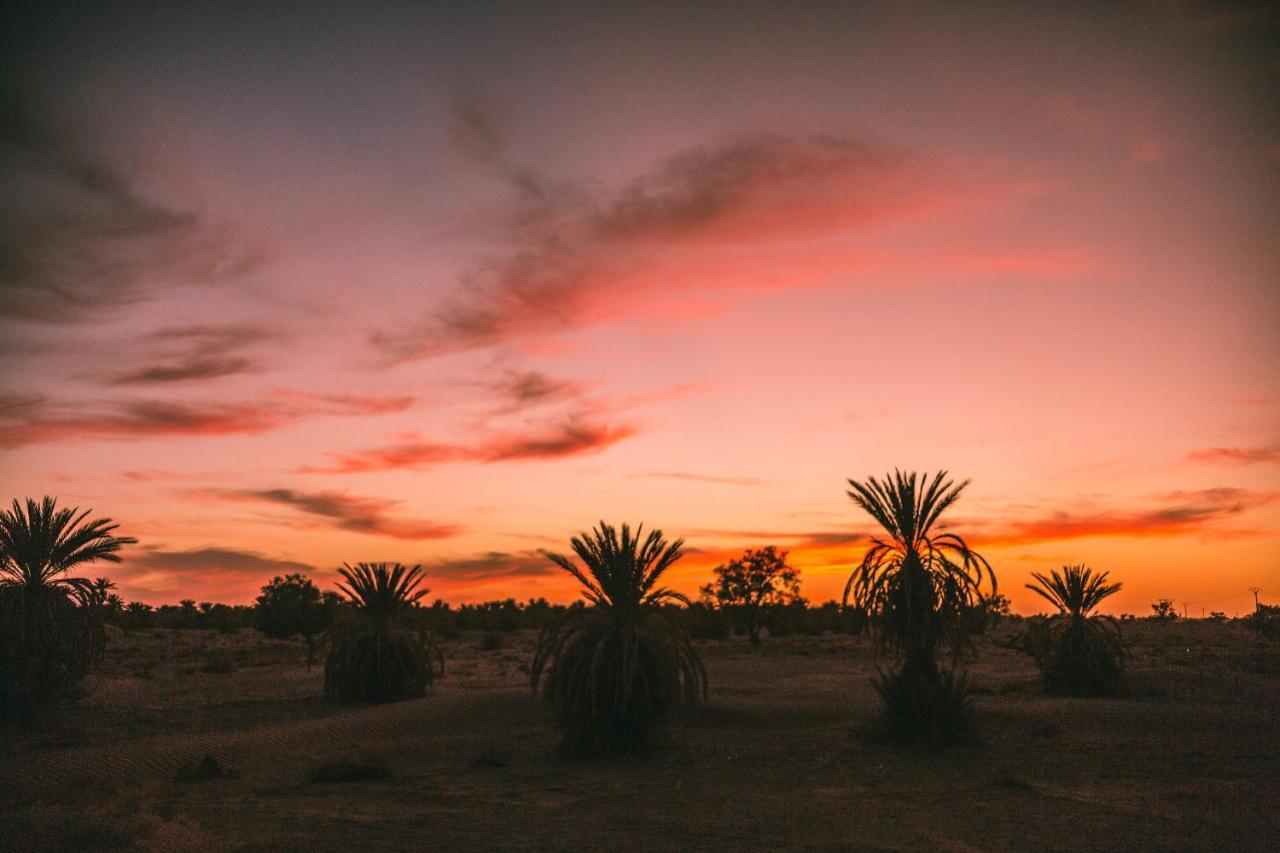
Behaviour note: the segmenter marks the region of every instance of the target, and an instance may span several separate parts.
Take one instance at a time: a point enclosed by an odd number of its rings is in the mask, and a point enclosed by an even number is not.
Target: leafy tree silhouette
[[[643,525],[633,532],[626,523],[618,530],[602,521],[594,530],[571,538],[571,547],[583,566],[561,554],[547,554],[551,560],[578,580],[589,606],[572,608],[542,631],[531,667],[531,685],[536,694],[540,686],[557,711],[563,734],[563,748],[570,752],[616,754],[647,750],[677,699],[691,704],[706,696],[706,671],[693,646],[683,620],[669,605],[690,603],[684,595],[657,585],[665,572],[680,558],[683,541],[668,542],[657,529],[643,537]]]
[[[69,569],[97,561],[119,562],[118,550],[137,539],[113,535],[118,526],[107,518],[88,520],[91,510],[80,512],[78,508],[58,509],[56,499],[46,496],[41,503],[29,498],[23,504],[14,499],[11,510],[0,511],[0,720],[22,720],[50,701],[71,693],[83,675],[100,659],[106,642],[94,583],[85,578],[64,576]]]
[[[851,595],[856,607],[872,615],[879,644],[896,655],[901,663],[896,671],[881,674],[876,685],[885,706],[889,733],[897,740],[939,746],[963,736],[968,726],[968,686],[963,674],[940,668],[938,658],[944,648],[951,650],[956,666],[969,641],[963,620],[967,609],[982,603],[984,580],[994,595],[996,578],[988,562],[956,534],[933,530],[940,516],[954,504],[970,481],[955,484],[943,470],[932,476],[896,471],[880,480],[870,476],[864,483],[850,479],[850,498],[880,524],[888,536],[874,536],[863,560],[847,581],[842,602],[847,608]]]
[[[261,594],[256,598],[255,627],[268,636],[282,638],[301,635],[306,643],[308,669],[314,664],[318,638],[333,624],[341,604],[341,596],[331,592],[322,594],[310,579],[298,572],[276,577],[261,588]]]
[[[759,645],[761,629],[769,612],[773,609],[799,600],[799,580],[797,570],[786,563],[787,551],[779,552],[773,545],[759,549],[748,549],[738,558],[714,568],[715,580],[702,588],[701,595],[740,617],[752,645]]]

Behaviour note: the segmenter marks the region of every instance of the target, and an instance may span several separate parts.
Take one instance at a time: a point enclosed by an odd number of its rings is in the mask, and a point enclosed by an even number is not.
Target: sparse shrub
[[[738,620],[739,626],[747,635],[752,645],[759,645],[761,629],[769,615],[775,610],[799,599],[799,584],[798,571],[786,563],[787,551],[779,552],[773,545],[759,549],[748,549],[740,557],[714,568],[715,580],[702,588],[701,592],[704,599],[718,604],[720,608]]]
[[[494,651],[502,649],[504,644],[503,633],[496,631],[489,631],[482,636],[481,643],[481,649],[485,651]]]
[[[22,721],[50,703],[73,694],[81,678],[102,659],[106,638],[94,584],[87,579],[63,576],[69,568],[99,560],[119,562],[118,549],[137,540],[112,535],[118,526],[105,518],[85,522],[89,512],[71,508],[57,509],[55,500],[47,496],[40,504],[29,498],[24,505],[14,499],[11,511],[0,511],[0,723]]]
[[[994,594],[987,597],[983,597],[979,602],[966,608],[964,618],[966,631],[971,635],[983,634],[1011,615],[1011,608],[1009,599],[1002,594]]]
[[[346,564],[338,571],[347,582],[337,584],[352,604],[351,617],[334,625],[331,647],[325,667],[324,695],[327,700],[341,702],[385,702],[424,696],[427,685],[443,672],[443,660],[429,634],[420,626],[414,627],[406,617],[415,604],[428,590],[417,588],[424,578],[419,566],[358,563],[354,568]]]
[[[936,675],[921,670],[909,671],[905,669],[880,673],[873,683],[886,711],[882,719],[881,734],[894,743],[902,745],[921,743],[936,745],[961,742],[972,736],[971,708],[973,691],[965,673],[951,670],[938,670]]]
[[[1034,652],[1048,692],[1061,695],[1082,696],[1111,695],[1119,689],[1124,669],[1124,649],[1118,623],[1111,617],[1093,613],[1097,606],[1105,599],[1121,589],[1121,583],[1107,584],[1108,572],[1095,573],[1085,565],[1065,566],[1061,573],[1054,569],[1049,576],[1033,573],[1036,582],[1025,586],[1056,606],[1059,612],[1047,621],[1047,635]]]
[[[982,587],[987,580],[994,595],[995,577],[988,562],[954,533],[933,533],[932,529],[941,514],[956,501],[969,481],[954,485],[944,471],[930,477],[896,471],[882,481],[872,477],[864,483],[849,479],[851,499],[875,519],[889,534],[887,538],[874,537],[861,563],[847,581],[843,600],[847,607],[852,594],[856,608],[871,615],[871,624],[881,647],[894,653],[901,662],[895,671],[882,674],[876,684],[885,712],[884,728],[898,741],[940,747],[968,733],[968,680],[962,675],[940,668],[938,658],[943,648],[951,650],[955,666],[970,642],[964,622],[965,612],[983,600]]]
[[[723,640],[729,638],[732,628],[731,621],[723,611],[709,604],[695,602],[683,610],[685,620],[688,632],[692,638],[703,640]]]
[[[1254,613],[1243,620],[1245,625],[1251,629],[1265,636],[1280,639],[1280,606],[1259,604]]]
[[[615,754],[640,752],[648,748],[678,699],[691,704],[706,695],[705,671],[679,613],[664,605],[689,602],[683,595],[656,584],[681,554],[682,539],[669,544],[656,529],[642,540],[642,527],[633,533],[627,524],[619,530],[602,522],[594,531],[573,537],[571,545],[584,567],[564,555],[547,555],[579,581],[590,607],[572,608],[542,632],[530,669],[532,686],[536,694],[546,673],[544,693],[556,709],[563,732],[563,747],[569,752]]]

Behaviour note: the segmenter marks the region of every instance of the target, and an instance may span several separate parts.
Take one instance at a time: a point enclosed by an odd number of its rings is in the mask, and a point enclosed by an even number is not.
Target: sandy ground
[[[710,702],[672,727],[669,743],[648,758],[609,762],[560,757],[546,709],[531,699],[526,683],[534,635],[508,633],[500,650],[483,651],[479,634],[444,643],[450,670],[425,699],[376,707],[332,707],[320,702],[321,670],[306,670],[301,643],[270,641],[248,630],[235,635],[171,631],[113,635],[108,662],[73,713],[39,732],[7,737],[0,749],[0,850],[115,849],[278,851],[561,849],[595,850],[1280,849],[1279,645],[1232,622],[1129,623],[1131,696],[1121,700],[1072,700],[1045,697],[1031,660],[979,638],[975,677],[983,742],[938,753],[898,750],[867,741],[878,703],[869,682],[876,662],[866,642],[841,636],[779,638],[754,651],[741,638],[700,644],[711,679]],[[332,783],[311,782],[317,768],[343,761],[381,767],[384,778]],[[228,772],[223,778],[178,781],[207,754]],[[221,650],[233,665],[228,672],[203,672]]]

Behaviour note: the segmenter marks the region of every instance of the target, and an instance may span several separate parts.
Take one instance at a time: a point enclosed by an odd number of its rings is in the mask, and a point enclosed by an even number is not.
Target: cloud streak
[[[113,374],[104,380],[110,385],[158,385],[213,379],[230,375],[257,372],[261,367],[260,363],[240,353],[268,337],[266,330],[252,326],[209,326],[195,325],[164,329],[150,336],[149,343],[161,351],[145,365]]]
[[[389,334],[375,334],[372,341],[394,360],[408,360],[490,345],[509,338],[572,328],[617,314],[638,296],[673,295],[689,287],[764,288],[805,284],[814,271],[797,247],[860,232],[876,224],[919,217],[953,204],[967,192],[940,162],[910,151],[863,139],[829,136],[805,138],[760,134],[678,153],[606,197],[567,193],[554,199],[537,192],[540,209],[520,221],[510,253],[467,272],[457,291],[411,328]],[[497,129],[471,116],[467,123],[469,144],[491,160],[502,155]],[[835,267],[843,267],[860,254],[845,247]],[[771,252],[779,262],[760,270],[758,257]]]
[[[262,264],[267,257],[260,247],[251,245],[229,225],[212,225],[200,212],[170,206],[143,193],[115,167],[88,152],[70,131],[56,127],[12,95],[0,93],[0,173],[8,189],[0,203],[0,320],[60,325],[96,318],[105,310],[140,302],[162,289],[191,284],[216,284],[241,277]]]
[[[768,481],[756,478],[719,476],[698,474],[685,472],[647,472],[634,476],[648,478],[670,479],[711,484],[756,487],[767,485]]]
[[[1186,457],[1191,461],[1211,463],[1219,463],[1239,465],[1248,465],[1280,462],[1280,446],[1254,448],[1239,448],[1217,447],[1198,450],[1190,452]]]
[[[304,516],[323,520],[328,525],[342,530],[406,540],[429,540],[449,538],[463,532],[459,526],[393,516],[389,513],[400,501],[354,496],[341,492],[329,491],[309,492],[286,488],[235,491],[215,490],[203,493],[225,500],[240,502],[259,503],[286,507]]]
[[[224,601],[251,600],[252,595],[245,592],[267,583],[272,577],[292,573],[314,574],[316,567],[305,562],[271,557],[256,551],[219,546],[208,546],[179,550],[144,545],[126,552],[122,564],[112,569],[112,578],[119,582],[122,597],[131,598],[139,596],[152,602],[190,598]]]
[[[513,578],[559,577],[564,571],[550,562],[543,551],[533,550],[524,550],[515,552],[492,551],[469,557],[441,560],[424,564],[428,576],[454,582],[483,582]]]
[[[337,415],[377,415],[404,410],[413,402],[412,396],[332,395],[280,391],[267,398],[253,401],[222,403],[196,403],[161,400],[138,400],[58,403],[39,396],[7,395],[8,405],[0,404],[0,447],[12,448],[30,445],[95,440],[132,440],[184,436],[257,435],[315,417]]]
[[[1161,506],[1135,510],[1120,509],[1064,511],[1026,518],[1002,525],[986,524],[976,521],[956,521],[950,528],[962,533],[967,529],[976,531],[971,535],[963,534],[975,544],[1006,545],[1101,537],[1169,537],[1220,530],[1222,523],[1240,517],[1253,510],[1273,502],[1280,494],[1228,487],[1201,490],[1169,492],[1160,499]]]
[[[577,413],[532,433],[492,433],[472,444],[456,444],[410,441],[348,453],[329,453],[331,461],[328,465],[304,466],[299,473],[351,474],[404,469],[417,470],[445,463],[468,461],[486,463],[509,461],[549,460],[599,452],[635,434],[636,428],[629,425],[609,425]]]

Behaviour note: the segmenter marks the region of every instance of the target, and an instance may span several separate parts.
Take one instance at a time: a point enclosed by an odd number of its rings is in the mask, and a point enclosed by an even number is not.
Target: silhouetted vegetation
[[[1246,626],[1263,635],[1271,638],[1280,639],[1280,606],[1258,604],[1254,613],[1242,620]]]
[[[341,606],[341,596],[333,592],[321,593],[311,580],[301,574],[296,573],[274,578],[262,587],[255,606],[255,627],[268,636],[282,638],[298,635],[302,636],[307,646],[307,664],[309,668],[314,662],[317,637],[327,630],[337,617]]]
[[[899,742],[918,742],[937,747],[960,738],[969,728],[966,678],[939,667],[939,651],[950,650],[954,667],[969,644],[964,622],[966,612],[983,601],[982,584],[987,579],[994,594],[996,580],[989,564],[956,534],[932,532],[938,517],[959,498],[968,481],[955,486],[944,471],[930,477],[896,471],[882,481],[871,476],[865,483],[850,479],[849,497],[879,523],[889,537],[872,537],[871,546],[845,586],[844,603],[852,598],[858,609],[870,614],[878,643],[901,661],[896,671],[881,674],[875,685],[885,706],[887,733]]]
[[[799,599],[799,580],[797,570],[786,563],[787,551],[779,552],[773,545],[758,549],[748,549],[740,557],[714,568],[715,580],[701,589],[703,599],[715,602],[742,626],[752,645],[759,645],[761,631],[769,615],[777,609]]]
[[[0,722],[27,720],[37,709],[73,693],[80,679],[100,660],[106,645],[99,597],[106,589],[84,578],[64,576],[70,568],[100,560],[119,562],[118,550],[136,539],[113,535],[118,526],[107,518],[86,520],[90,512],[65,508],[58,510],[54,499],[46,496],[40,504],[29,498],[24,505],[14,499],[11,511],[0,511]]]
[[[1120,685],[1124,668],[1124,649],[1118,623],[1113,618],[1093,612],[1101,602],[1121,589],[1121,583],[1107,583],[1108,572],[1095,573],[1083,564],[1052,571],[1050,576],[1033,572],[1035,583],[1025,585],[1059,609],[1045,624],[1045,635],[1034,652],[1048,691],[1055,694],[1078,696],[1100,696],[1114,694]]]
[[[601,522],[595,530],[572,538],[571,545],[583,568],[564,555],[550,554],[552,560],[579,581],[590,607],[569,610],[542,632],[531,667],[531,684],[536,694],[545,676],[544,692],[556,709],[563,732],[563,747],[570,752],[614,754],[646,750],[677,700],[693,703],[706,694],[705,671],[680,614],[667,605],[689,603],[685,596],[656,584],[681,555],[682,539],[669,544],[656,529],[642,540],[642,527],[633,532],[625,523],[620,530]]]
[[[1169,599],[1161,599],[1150,605],[1153,612],[1153,618],[1170,621],[1178,619],[1178,616],[1173,601]]]
[[[418,588],[424,578],[419,566],[358,563],[354,568],[346,564],[338,571],[346,582],[337,584],[350,601],[351,614],[333,626],[331,647],[325,667],[324,697],[339,702],[384,702],[423,696],[428,684],[443,671],[443,661],[428,632],[409,618],[415,604],[428,590]]]

